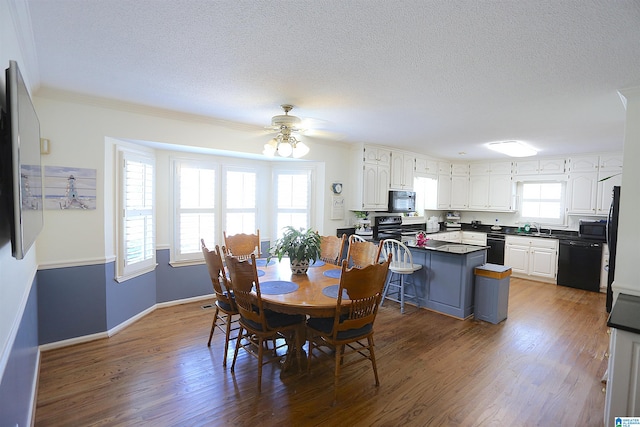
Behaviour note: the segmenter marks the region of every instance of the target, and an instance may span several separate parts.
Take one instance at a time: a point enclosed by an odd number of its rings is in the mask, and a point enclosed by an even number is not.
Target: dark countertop
[[[607,322],[607,326],[619,329],[638,334],[640,334],[640,297],[626,294],[619,294],[617,299],[613,307]]]
[[[412,241],[406,243],[407,246],[413,249],[419,249],[454,254],[466,254],[483,250],[487,250],[489,246],[483,246],[463,244],[432,240],[427,240],[426,246],[418,246]]]

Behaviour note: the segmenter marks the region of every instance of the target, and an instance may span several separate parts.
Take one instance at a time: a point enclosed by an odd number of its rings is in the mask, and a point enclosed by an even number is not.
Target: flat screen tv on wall
[[[12,255],[17,259],[22,259],[34,243],[43,226],[43,188],[40,152],[40,124],[29,93],[16,61],[11,61],[6,71],[6,100],[2,114],[2,171],[1,175],[2,183],[1,188],[3,204],[5,205],[11,233]]]

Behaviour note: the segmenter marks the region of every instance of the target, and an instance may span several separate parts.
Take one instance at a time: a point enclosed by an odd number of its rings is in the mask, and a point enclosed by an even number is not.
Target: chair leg
[[[226,317],[226,335],[224,351],[223,366],[224,367],[226,367],[226,363],[229,343],[231,330],[231,328],[232,315],[227,313]]]
[[[372,367],[374,372],[375,381],[375,385],[379,387],[379,382],[375,357],[373,336],[371,335],[366,339],[368,339],[369,351],[370,355],[370,359],[372,363]]]
[[[214,332],[218,317],[219,309],[217,305],[216,304],[216,308],[212,324],[208,342],[207,345],[209,346],[211,345],[212,337]]]
[[[383,292],[380,304],[382,307],[386,297],[386,296],[389,290],[390,285],[392,276],[393,276],[393,273],[391,272],[386,280]]]
[[[340,373],[340,368],[343,360],[344,346],[343,344],[340,349],[341,350],[336,349],[335,354],[335,360],[334,383],[334,400],[333,398],[334,404],[337,400],[337,394],[339,377]]]
[[[258,355],[258,393],[261,393],[261,382],[263,363],[262,365],[263,357],[263,350],[264,352],[263,343],[263,338],[259,336]]]
[[[401,273],[400,278],[400,292],[401,310],[401,314],[404,314],[404,310],[405,294],[404,289],[405,279],[405,275]]]
[[[234,371],[236,361],[241,342],[241,340],[243,336],[243,330],[244,330],[242,326],[240,326],[238,332],[234,354],[231,369],[232,374]]]

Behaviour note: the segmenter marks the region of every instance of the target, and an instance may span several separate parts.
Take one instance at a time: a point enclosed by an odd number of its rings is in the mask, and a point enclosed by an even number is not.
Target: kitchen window
[[[564,216],[565,182],[524,182],[519,186],[520,197],[522,201],[520,211],[521,221],[539,222],[547,225],[564,223]]]

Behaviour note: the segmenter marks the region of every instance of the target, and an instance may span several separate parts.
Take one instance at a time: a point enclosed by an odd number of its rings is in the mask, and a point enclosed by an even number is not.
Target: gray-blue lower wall
[[[0,382],[0,427],[30,426],[31,417],[32,391],[37,374],[38,338],[38,328],[37,313],[38,309],[37,282],[37,277],[31,287],[26,306],[21,319],[16,337],[10,352],[5,370]]]
[[[169,265],[169,249],[156,251],[157,266],[154,271],[120,283],[114,280],[115,262],[105,264],[42,270],[38,271],[38,309],[39,343],[45,344],[107,331],[119,325],[158,303],[174,301],[213,293],[207,269],[204,264],[174,268]]]

